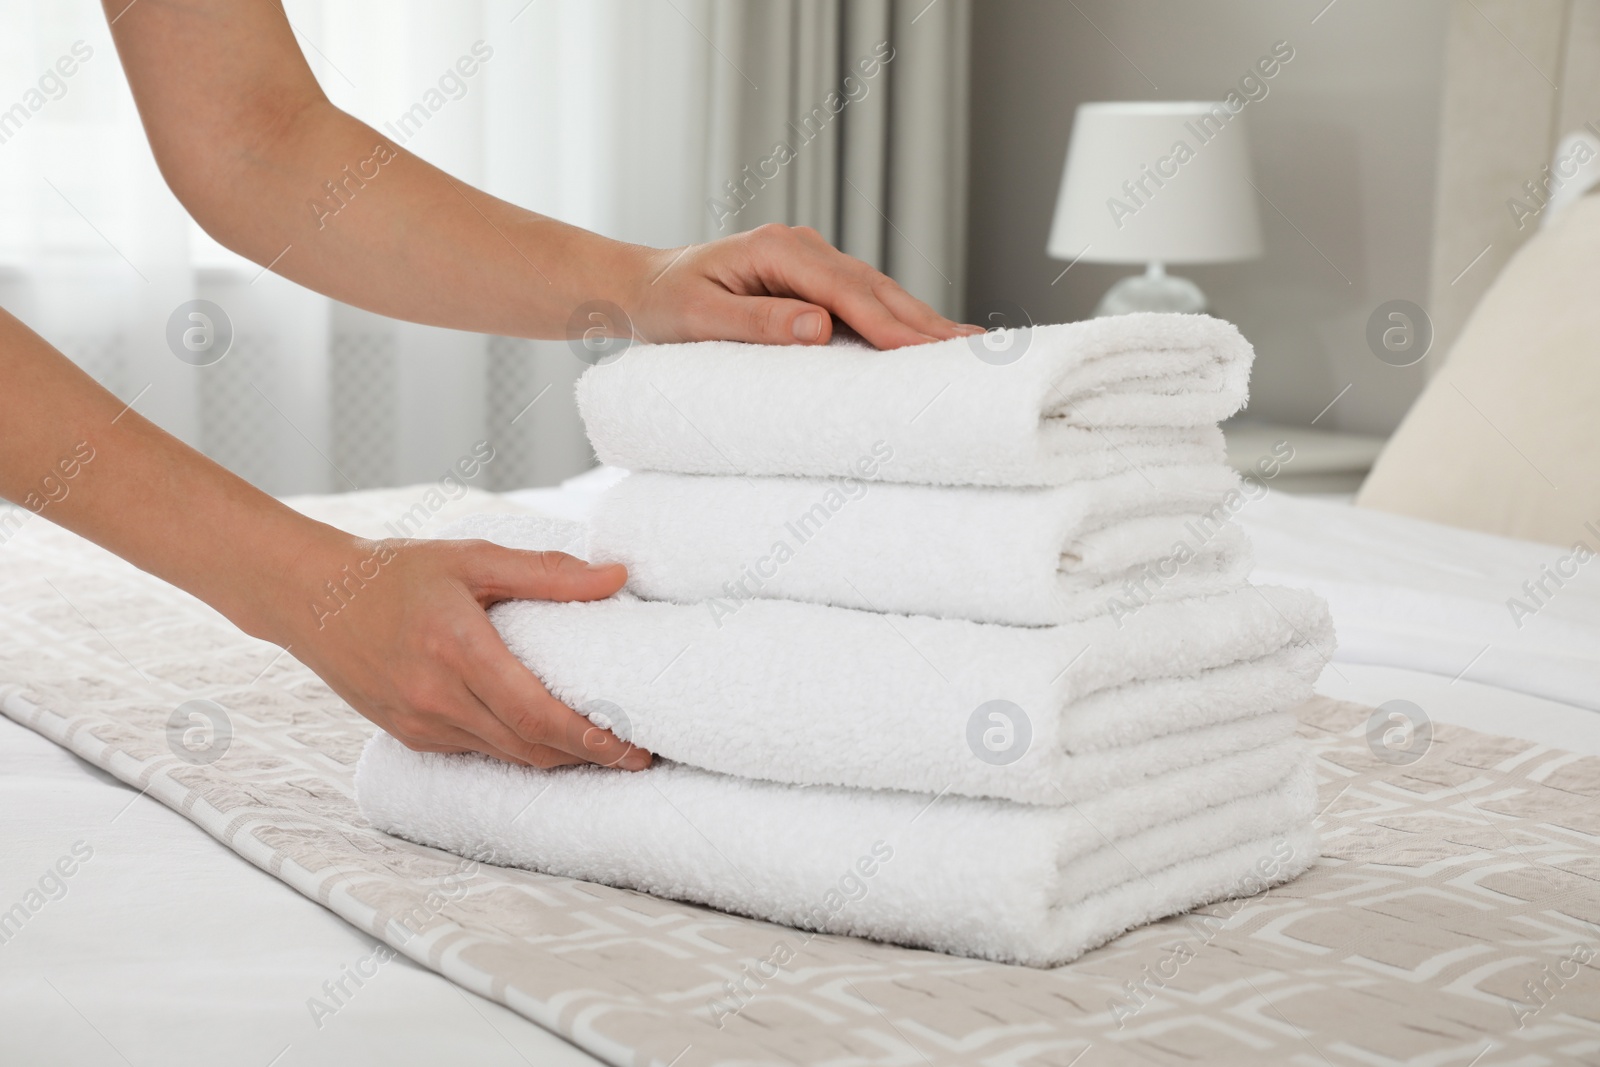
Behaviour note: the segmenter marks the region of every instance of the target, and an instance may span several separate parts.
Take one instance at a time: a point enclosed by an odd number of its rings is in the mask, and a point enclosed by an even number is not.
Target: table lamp
[[[1141,311],[1201,312],[1208,308],[1204,295],[1191,280],[1166,274],[1167,264],[1237,261],[1261,255],[1262,243],[1244,116],[1219,102],[1096,102],[1078,106],[1047,249],[1051,257],[1070,261],[1145,264],[1145,273],[1120,280],[1103,296],[1095,316]]]

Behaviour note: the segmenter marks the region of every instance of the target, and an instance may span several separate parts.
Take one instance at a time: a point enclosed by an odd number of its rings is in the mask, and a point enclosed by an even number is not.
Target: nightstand
[[[1387,441],[1383,437],[1295,426],[1241,420],[1223,424],[1229,464],[1241,472],[1257,470],[1258,460],[1278,458],[1281,462],[1279,473],[1269,481],[1270,487],[1293,493],[1352,494],[1358,489]],[[1285,440],[1293,450],[1292,457],[1285,462],[1276,450]]]

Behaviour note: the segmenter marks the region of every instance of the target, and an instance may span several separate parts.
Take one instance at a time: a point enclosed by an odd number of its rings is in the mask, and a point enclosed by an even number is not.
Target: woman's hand
[[[45,515],[210,604],[247,633],[285,647],[361,713],[417,750],[483,752],[509,761],[546,767],[585,761],[640,770],[651,758],[558,702],[508,650],[486,616],[487,606],[504,599],[594,600],[614,594],[627,578],[623,566],[592,567],[561,553],[524,552],[472,541],[364,541],[292,510],[204,457],[139,415],[12,317],[0,314],[0,497],[26,501],[67,456],[82,459],[69,492],[51,501]]]
[[[705,244],[667,250],[646,250],[632,299],[623,298],[637,338],[650,343],[724,339],[782,345],[827,343],[832,334],[831,312],[878,348],[893,348],[981,333],[983,327],[958,324],[941,316],[886,275],[832,247],[815,229],[772,224]]]
[[[597,600],[614,594],[627,580],[622,565],[592,566],[564,553],[519,551],[480,541],[361,540],[339,536],[330,550],[307,552],[275,613],[281,624],[273,627],[299,658],[358,711],[414,750],[440,752],[480,751],[510,762],[545,768],[587,762],[636,770],[650,766],[651,754],[622,741],[561,703],[510,653],[485,614],[488,606],[506,599]]]

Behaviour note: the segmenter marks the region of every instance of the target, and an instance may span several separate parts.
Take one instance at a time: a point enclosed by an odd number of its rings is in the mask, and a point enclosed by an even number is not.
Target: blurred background
[[[1502,202],[1549,160],[1556,122],[1516,110],[1518,94],[1554,94],[1563,38],[1523,11],[1566,19],[1564,3],[1456,0],[804,0],[340,0],[293,0],[286,6],[309,62],[333,101],[436,164],[510,201],[622,239],[664,247],[708,239],[773,220],[812,224],[947,313],[987,324],[992,313],[1047,323],[1084,318],[1129,266],[1059,259],[1045,252],[1078,104],[1106,100],[1220,100],[1277,45],[1293,51],[1246,110],[1262,246],[1256,259],[1184,266],[1219,316],[1235,321],[1259,351],[1247,424],[1315,428],[1351,467],[1368,462],[1426,383],[1431,363],[1375,359],[1366,328],[1377,307],[1399,299],[1430,309],[1437,351],[1521,239]],[[586,366],[568,344],[461,334],[382,319],[309,293],[222,249],[190,222],[156,173],[99,7],[84,0],[0,0],[0,301],[143,413],[272,493],[324,492],[431,481],[483,439],[497,451],[478,484],[495,490],[556,483],[593,463],[571,401],[571,383]],[[1500,169],[1443,252],[1434,236],[1440,211],[1453,205],[1451,139],[1527,129],[1490,154]],[[175,310],[197,298],[223,308],[232,334],[225,357],[201,366],[175,357],[166,337]],[[1484,65],[1509,119],[1462,134],[1451,114],[1494,111],[1451,89],[1446,68],[1465,57]],[[777,142],[805,142],[794,161],[756,181]],[[458,57],[488,53],[471,78],[449,77]],[[76,54],[75,74],[43,84],[41,75]]]

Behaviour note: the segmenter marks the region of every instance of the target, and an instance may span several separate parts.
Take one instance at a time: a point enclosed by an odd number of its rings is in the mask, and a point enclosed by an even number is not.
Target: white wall
[[[1080,263],[1053,285],[1064,264],[1043,252],[1075,106],[1082,101],[1122,99],[1217,99],[1278,40],[1288,40],[1296,55],[1269,84],[1269,95],[1247,106],[1258,186],[1274,205],[1260,203],[1267,255],[1251,263],[1184,268],[1212,298],[1214,313],[1236,322],[1258,350],[1249,417],[1307,424],[1348,384],[1350,388],[1317,426],[1385,434],[1396,424],[1424,382],[1424,367],[1395,368],[1376,360],[1364,341],[1367,316],[1380,304],[1399,297],[1426,304],[1446,0],[1197,0],[976,0],[973,19],[971,228],[967,318],[1004,299],[1022,305],[1037,322],[1086,317],[1106,288],[1129,268]]]

